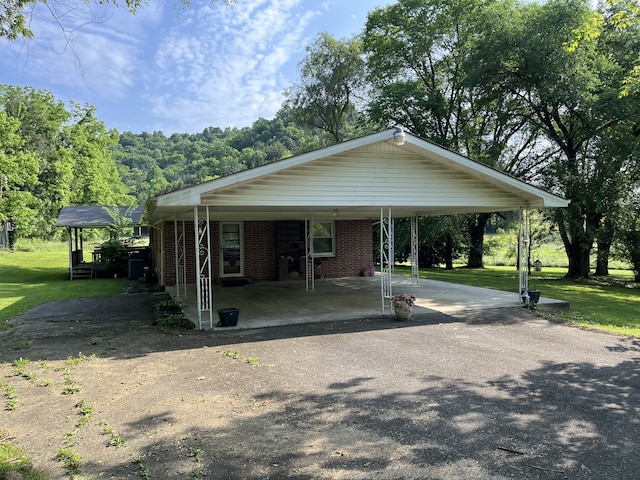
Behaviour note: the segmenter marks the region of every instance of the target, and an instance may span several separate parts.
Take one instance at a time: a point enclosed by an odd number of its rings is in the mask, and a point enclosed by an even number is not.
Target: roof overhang
[[[569,204],[567,200],[407,133],[403,145],[395,145],[394,128],[217,179],[155,197],[146,204],[143,220],[151,225],[169,219],[193,219],[195,206],[208,206],[211,218],[219,220],[278,220],[307,218],[364,219],[380,218],[381,209],[390,208],[394,217],[509,211],[524,208],[544,208],[565,207]]]

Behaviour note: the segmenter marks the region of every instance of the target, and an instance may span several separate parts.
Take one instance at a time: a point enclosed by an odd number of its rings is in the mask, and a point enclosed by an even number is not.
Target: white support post
[[[394,243],[394,234],[393,219],[391,215],[391,208],[389,208],[385,216],[385,209],[381,207],[380,228],[380,254],[381,276],[381,291],[382,313],[384,316],[386,312],[387,301],[389,305],[389,314],[391,314],[391,299],[392,295],[391,274],[393,269],[394,251],[393,253]]]
[[[306,291],[315,291],[315,268],[313,252],[313,218],[305,220],[305,251],[306,269],[305,267],[306,275]]]
[[[197,205],[194,209],[195,242],[196,256],[196,272],[198,315],[198,327],[201,331],[208,322],[208,329],[213,329],[213,300],[211,270],[211,257],[210,253],[211,249],[209,230],[209,206],[205,207],[204,215],[200,216]],[[208,319],[203,320],[203,312],[208,312]]]
[[[418,252],[419,248],[419,231],[418,226],[419,224],[417,215],[411,218],[411,261],[412,285],[417,286],[419,285],[419,256]]]
[[[522,303],[523,301],[523,293],[528,290],[528,272],[529,244],[529,237],[530,227],[528,210],[521,209],[519,212],[519,222],[520,226],[519,231],[518,266],[519,272],[519,298]]]

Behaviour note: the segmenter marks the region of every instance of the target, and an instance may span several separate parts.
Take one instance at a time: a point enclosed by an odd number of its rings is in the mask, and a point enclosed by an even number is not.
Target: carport
[[[509,211],[519,211],[521,220],[519,293],[527,289],[528,227],[528,209],[566,207],[569,201],[398,129],[384,131],[217,179],[156,197],[146,204],[144,220],[156,230],[154,253],[160,269],[158,277],[163,285],[174,287],[177,300],[186,298],[195,283],[198,328],[213,328],[215,309],[226,303],[224,290],[214,296],[214,284],[224,275],[215,262],[222,260],[224,247],[212,232],[214,222],[233,222],[302,220],[304,227],[303,253],[300,257],[306,290],[311,293],[316,290],[316,252],[315,224],[338,221],[371,221],[380,224],[380,247],[379,270],[375,277],[378,285],[378,303],[383,315],[391,311],[389,303],[393,292],[394,218],[411,218],[411,284],[418,287],[418,216]],[[241,272],[244,258],[240,252],[237,256]],[[190,268],[194,270],[192,283],[188,281]],[[234,247],[243,248],[243,241],[237,240]],[[299,281],[294,288],[301,289]]]

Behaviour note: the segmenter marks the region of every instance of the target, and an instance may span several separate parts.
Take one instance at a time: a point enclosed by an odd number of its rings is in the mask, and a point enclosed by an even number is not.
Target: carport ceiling
[[[567,207],[568,201],[412,135],[406,133],[404,145],[396,145],[393,138],[394,129],[381,132],[214,180],[159,196],[148,203],[144,213],[146,222],[156,223],[165,219],[193,219],[194,206],[208,206],[213,220],[278,220],[307,218],[322,219],[378,219],[382,208],[390,208],[393,217],[406,217],[427,215],[506,211],[528,208]]]

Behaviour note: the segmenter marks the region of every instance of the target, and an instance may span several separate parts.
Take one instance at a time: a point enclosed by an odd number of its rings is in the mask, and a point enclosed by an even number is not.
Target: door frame
[[[226,221],[220,222],[219,229],[219,270],[221,278],[234,277],[243,277],[245,268],[244,257],[244,222],[240,221]],[[239,233],[239,252],[240,272],[225,273],[224,244],[224,225],[237,225]]]

